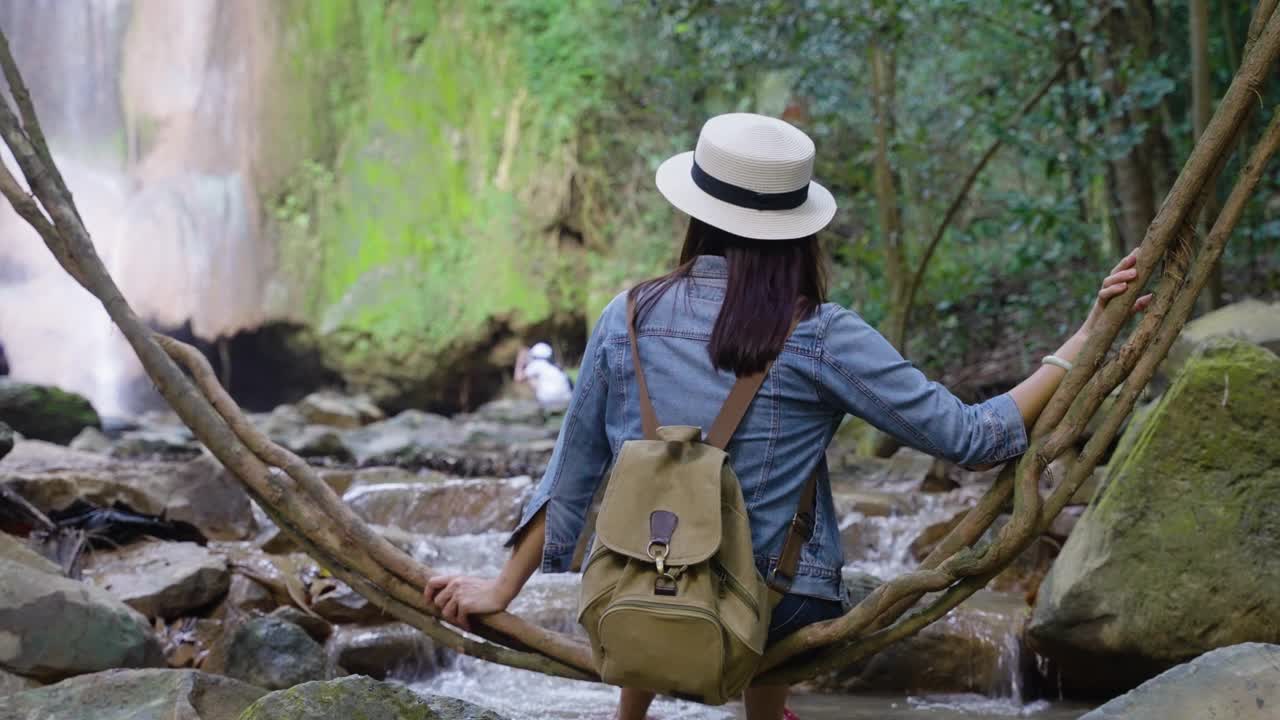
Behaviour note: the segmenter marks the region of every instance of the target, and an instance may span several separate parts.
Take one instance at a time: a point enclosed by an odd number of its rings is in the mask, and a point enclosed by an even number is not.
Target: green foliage
[[[652,175],[663,158],[692,146],[704,118],[724,111],[754,111],[787,117],[813,135],[819,147],[818,178],[834,191],[842,209],[825,240],[834,260],[831,297],[878,323],[888,315],[889,296],[869,169],[873,130],[867,62],[870,39],[891,47],[897,63],[893,162],[900,181],[909,260],[914,264],[967,173],[993,139],[1004,138],[1005,148],[985,170],[930,264],[918,302],[912,357],[935,370],[960,364],[1006,344],[1026,355],[1050,345],[1082,317],[1102,273],[1113,264],[1118,209],[1110,163],[1133,152],[1154,127],[1167,142],[1172,170],[1189,150],[1186,14],[1182,6],[1155,2],[1152,27],[1126,35],[1104,32],[1109,0],[928,0],[761,0],[634,2],[623,0],[502,0],[476,4],[399,0],[296,0],[293,55],[307,87],[317,151],[273,205],[284,236],[282,262],[303,290],[304,314],[321,324],[439,346],[484,327],[489,318],[517,316],[529,324],[566,310],[590,318],[625,285],[670,266],[684,221],[653,190]],[[1280,233],[1269,207],[1260,203],[1250,213],[1225,257],[1250,293],[1276,292]],[[1249,2],[1226,2],[1210,36],[1217,93],[1224,89],[1248,26]],[[1029,116],[1014,126],[1008,120],[1056,67],[1065,46],[1082,43],[1081,60]],[[1269,88],[1262,107],[1280,98]],[[514,116],[517,142],[508,142]]]
[[[544,176],[571,130],[574,110],[560,104],[578,82],[546,82],[544,73],[530,73],[528,63],[552,61],[545,54],[563,28],[538,19],[537,3],[524,1],[508,7],[539,27],[502,31],[508,18],[495,9],[489,16],[445,3],[400,2],[374,3],[315,2],[298,4],[301,73],[328,91],[321,104],[336,147],[329,166],[318,160],[305,165],[275,209],[286,234],[282,262],[306,291],[305,310],[323,329],[354,328],[381,339],[406,338],[436,346],[477,331],[493,316],[511,316],[534,323],[551,313],[551,271],[559,269],[555,248],[539,242],[534,220],[516,190],[564,179]],[[569,66],[582,59],[566,55],[558,59]]]

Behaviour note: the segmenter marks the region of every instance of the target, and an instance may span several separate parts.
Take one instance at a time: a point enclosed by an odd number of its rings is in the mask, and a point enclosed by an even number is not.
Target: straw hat
[[[803,131],[780,119],[748,113],[733,113],[713,117],[702,127],[695,150],[677,155],[662,163],[656,174],[657,189],[679,210],[722,230],[753,240],[787,240],[810,236],[829,224],[837,208],[831,192],[812,180],[815,151],[814,143]]]

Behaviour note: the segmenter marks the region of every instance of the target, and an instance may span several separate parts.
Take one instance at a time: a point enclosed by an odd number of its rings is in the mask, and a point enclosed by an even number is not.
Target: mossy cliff
[[[576,243],[563,241],[560,228],[570,200],[575,116],[582,106],[574,91],[582,76],[565,67],[531,67],[553,24],[513,13],[547,4],[547,12],[591,12],[591,3],[504,2],[484,7],[455,3],[388,1],[293,2],[282,54],[291,58],[292,83],[281,96],[302,109],[286,113],[310,152],[271,197],[281,282],[274,311],[317,329],[324,360],[353,384],[389,404],[448,408],[468,404],[469,385],[493,381],[494,368],[514,359],[514,345],[498,342],[549,325],[582,325],[583,255]]]
[[[1127,689],[1159,671],[1214,648],[1246,641],[1280,642],[1280,563],[1280,463],[1280,358],[1264,348],[1235,339],[1212,339],[1187,361],[1172,387],[1134,430],[1131,446],[1070,537],[1041,588],[1029,632],[1038,651],[1061,664],[1065,684],[1102,693]]]

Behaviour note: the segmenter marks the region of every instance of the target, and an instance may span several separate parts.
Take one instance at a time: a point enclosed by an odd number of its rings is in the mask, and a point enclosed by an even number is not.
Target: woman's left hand
[[[469,616],[493,614],[505,610],[515,596],[497,580],[465,576],[437,576],[430,580],[423,594],[427,602],[436,606],[441,612],[443,618],[454,625],[470,631]]]
[[[1097,299],[1079,332],[1088,335],[1095,329],[1108,302],[1127,291],[1129,283],[1137,278],[1138,273],[1136,267],[1138,250],[1134,250],[1120,261],[1105,279],[1097,295]],[[1148,307],[1153,297],[1151,293],[1138,298],[1134,303],[1132,313],[1142,312]]]

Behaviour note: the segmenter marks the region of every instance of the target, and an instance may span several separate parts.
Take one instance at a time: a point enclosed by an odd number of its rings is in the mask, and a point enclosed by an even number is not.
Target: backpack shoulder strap
[[[762,372],[738,378],[731,390],[721,410],[707,434],[706,443],[722,450],[726,449],[728,444],[748,410],[755,396],[762,385],[772,365],[771,362]]]
[[[640,361],[637,335],[635,298],[629,293],[627,303],[628,331],[633,362],[638,388],[643,434],[646,440],[659,440],[658,431],[659,425],[649,392],[643,368]]]
[[[716,418],[707,434],[706,443],[722,450],[726,449],[729,442],[740,424],[773,365],[772,360],[758,373],[738,378],[731,390],[719,414]],[[799,324],[798,317],[788,330],[787,337],[789,338]]]
[[[779,596],[789,591],[797,572],[802,548],[812,537],[815,528],[817,489],[819,469],[815,468],[802,488],[797,510],[792,520],[777,563],[766,579],[767,584],[772,592]]]

